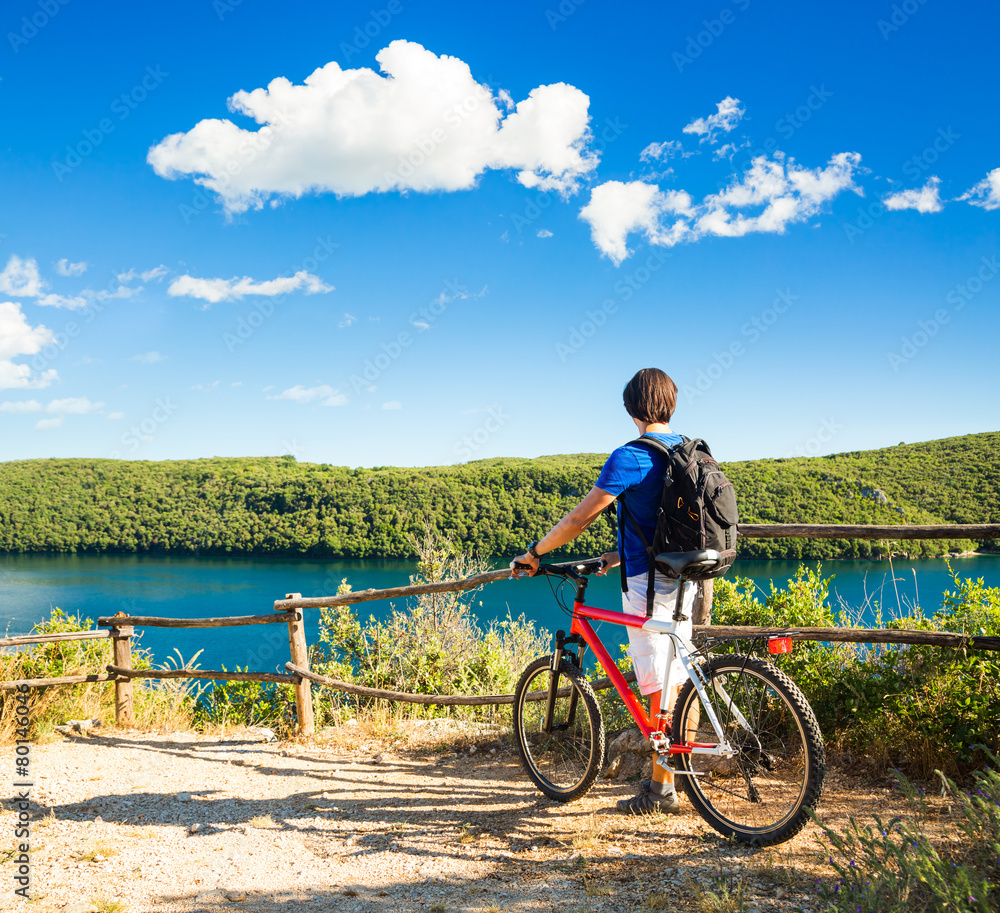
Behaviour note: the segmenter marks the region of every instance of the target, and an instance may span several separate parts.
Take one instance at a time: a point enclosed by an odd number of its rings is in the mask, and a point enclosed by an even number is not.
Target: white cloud
[[[301,385],[297,385],[288,389],[277,395],[266,397],[270,400],[288,400],[300,403],[318,402],[319,406],[338,406],[345,405],[348,401],[348,397],[339,391],[327,385],[321,385],[307,389]]]
[[[715,162],[725,158],[731,161],[734,154],[743,148],[748,148],[750,145],[749,141],[742,143],[727,143],[720,147],[714,151],[712,157]]]
[[[53,400],[44,405],[36,400],[18,401],[7,401],[0,404],[0,412],[18,414],[41,412],[58,415],[85,414],[102,409],[106,405],[102,402],[92,403],[86,396]]]
[[[655,185],[639,181],[625,183],[614,181],[593,188],[590,202],[580,211],[580,218],[590,223],[593,242],[618,265],[628,256],[627,237],[631,232],[641,232],[651,244],[669,247],[684,241],[696,241],[706,236],[738,237],[755,232],[783,233],[788,225],[806,220],[819,212],[823,204],[845,190],[860,192],[852,180],[860,161],[858,153],[840,153],[833,156],[825,168],[811,169],[800,167],[777,152],[771,160],[762,155],[753,159],[751,168],[741,176],[735,176],[728,187],[718,193],[708,195],[696,206],[685,191],[662,191]]]
[[[65,414],[84,414],[102,409],[105,405],[103,402],[93,403],[86,397],[77,397],[73,398],[66,398],[52,401],[46,406],[44,411],[48,413],[67,415]]]
[[[166,360],[166,357],[156,350],[134,355],[130,360],[141,364],[152,365]]]
[[[85,297],[78,296],[68,297],[52,293],[46,293],[47,284],[41,278],[36,261],[32,259],[24,260],[13,254],[0,274],[0,292],[19,297],[35,297],[37,305],[75,309],[86,307],[87,301]],[[73,276],[78,275],[86,269],[86,263],[70,264],[64,259],[57,262],[57,271],[64,275]]]
[[[33,373],[29,365],[16,363],[12,360],[19,356],[36,354],[54,339],[52,331],[41,325],[33,327],[29,325],[17,302],[0,302],[0,389],[25,389],[45,387],[57,378],[57,372],[53,369],[43,370],[39,373]]]
[[[383,403],[381,407],[384,410],[401,410],[402,406],[400,402],[395,400],[391,400]]]
[[[333,287],[326,284],[316,276],[301,269],[291,277],[279,277],[275,279],[258,282],[249,277],[226,279],[205,279],[184,275],[173,280],[168,287],[167,292],[169,296],[187,296],[213,303],[224,301],[238,300],[248,295],[273,296],[284,294],[301,289],[304,294],[315,294],[333,291]]]
[[[116,411],[108,414],[107,416],[107,420],[116,421],[121,420],[125,418],[125,412]]]
[[[64,420],[62,416],[54,418],[41,420],[35,425],[35,429],[43,431],[51,430],[60,427],[63,423]]]
[[[738,99],[727,96],[717,104],[717,113],[704,118],[698,118],[684,127],[682,132],[702,136],[700,142],[708,141],[713,144],[717,141],[717,134],[721,132],[728,133],[735,128],[745,113],[745,109],[741,107]]]
[[[161,280],[169,271],[167,267],[162,264],[150,270],[139,272],[133,268],[125,272],[117,274],[117,279],[120,284],[127,284],[137,278],[144,282],[155,281]]]
[[[553,237],[553,232],[546,229],[542,229],[537,232],[537,238],[548,238]]]
[[[976,184],[968,191],[957,199],[961,201],[967,201],[972,205],[977,206],[989,211],[1000,208],[1000,167],[989,172],[985,178]]]
[[[24,260],[13,254],[0,274],[0,294],[7,294],[18,297],[38,297],[42,295],[44,286],[38,271],[37,262],[33,259]]]
[[[56,271],[59,275],[67,277],[74,277],[82,275],[87,270],[88,264],[85,262],[69,262],[66,258],[62,258],[56,264]]]
[[[358,320],[355,316],[345,312],[342,319],[339,321],[338,326],[340,328],[345,328],[350,326]]]
[[[589,148],[589,97],[565,82],[536,87],[510,110],[513,99],[476,82],[467,64],[458,58],[436,54],[415,43],[397,39],[375,55],[384,76],[369,68],[343,69],[334,61],[314,71],[300,86],[281,76],[251,92],[239,91],[228,100],[231,112],[255,119],[260,129],[245,130],[230,120],[204,119],[187,132],[170,135],[150,149],[147,160],[158,175],[170,179],[189,176],[218,195],[229,213],[260,207],[270,199],[325,192],[351,197],[376,192],[426,192],[470,189],[487,169],[515,169],[522,186],[569,193],[596,167],[599,155]]]
[[[914,209],[921,213],[936,213],[942,211],[943,205],[939,193],[940,178],[932,176],[924,187],[917,189],[911,189],[888,195],[884,199],[884,204],[888,210],[901,210]]]
[[[658,143],[650,143],[640,152],[640,161],[666,161],[678,155],[686,158],[695,153],[684,153],[682,145],[679,141],[667,141]]]
[[[42,411],[43,407],[42,403],[35,400],[29,400],[25,401],[8,401],[0,403],[0,412],[12,414],[22,414]]]
[[[102,289],[95,291],[91,289],[86,289],[80,294],[99,300],[128,299],[142,291],[142,287],[133,288],[123,285],[118,285],[114,291],[107,289]]]
[[[86,298],[80,296],[68,297],[59,295],[52,293],[48,293],[36,299],[35,304],[43,306],[62,307],[70,309],[78,309],[86,307],[88,303]]]
[[[667,211],[686,214],[691,211],[691,199],[685,192],[663,192],[655,185],[639,181],[626,183],[611,181],[594,187],[590,201],[580,212],[580,217],[590,224],[592,237],[596,246],[619,265],[629,254],[626,244],[628,234],[639,230],[651,238],[659,234],[661,214]]]

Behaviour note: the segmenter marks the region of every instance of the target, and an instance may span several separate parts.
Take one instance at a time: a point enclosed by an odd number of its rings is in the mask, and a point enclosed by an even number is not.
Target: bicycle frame
[[[657,558],[678,580],[673,610],[648,619],[644,612],[614,611],[586,605],[587,576],[603,569],[601,559],[539,566],[535,572],[575,582],[572,610],[556,589],[553,595],[572,617],[570,632],[557,631],[553,654],[531,661],[521,676],[514,695],[514,728],[519,754],[530,778],[545,796],[564,803],[584,796],[604,770],[607,733],[601,707],[581,660],[589,646],[638,727],[659,770],[682,776],[680,783],[697,812],[724,837],[764,846],[784,842],[802,830],[821,795],[826,766],[822,732],[804,694],[782,670],[749,651],[708,657],[692,643],[685,611],[685,583],[717,569],[719,553],[707,549],[663,554]],[[639,630],[660,641],[659,659],[667,662],[660,682],[643,682],[644,690],[659,686],[670,707],[647,715],[642,697],[630,687],[596,631],[600,621]],[[767,639],[769,653],[787,653],[794,631]],[[710,642],[741,639],[715,635]],[[689,680],[676,696],[676,683]],[[514,570],[531,569],[514,563]],[[620,807],[634,809],[630,800]]]
[[[699,754],[732,757],[735,753],[707,696],[706,683],[689,657],[695,651],[692,643],[677,631],[678,622],[647,618],[585,605],[580,599],[575,599],[570,633],[582,639],[592,650],[633,717],[643,735],[657,752],[659,763],[672,773],[688,773],[675,770],[665,763],[665,756],[673,754]],[[662,694],[671,694],[673,657],[676,655],[698,694],[702,705],[718,739],[717,744],[691,743],[670,740],[671,724],[664,720],[663,727],[656,726],[625,681],[624,677],[590,623],[591,619],[655,632],[670,638],[665,677]],[[731,701],[720,683],[712,681],[713,690],[731,708],[735,720],[744,728],[751,728],[743,715]],[[558,668],[561,650],[556,649],[553,670]]]

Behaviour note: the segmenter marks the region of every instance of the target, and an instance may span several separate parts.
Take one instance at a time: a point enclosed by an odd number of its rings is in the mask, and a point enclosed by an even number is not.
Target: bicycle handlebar
[[[570,577],[581,580],[583,576],[596,573],[603,567],[603,562],[599,557],[582,561],[557,563],[539,566],[534,576],[540,576],[547,575],[565,577]],[[515,563],[514,571],[521,570],[530,570],[530,565]]]

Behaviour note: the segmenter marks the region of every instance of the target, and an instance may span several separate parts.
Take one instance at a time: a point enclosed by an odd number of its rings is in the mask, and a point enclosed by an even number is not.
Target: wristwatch
[[[533,541],[526,550],[526,553],[530,556],[536,559],[540,559],[541,557],[537,550],[537,541]]]

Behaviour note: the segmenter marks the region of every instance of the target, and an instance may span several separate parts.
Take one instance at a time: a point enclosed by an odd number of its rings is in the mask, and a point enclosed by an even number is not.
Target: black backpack
[[[672,577],[677,576],[665,566],[656,563],[655,556],[663,552],[715,549],[723,556],[720,564],[708,571],[697,572],[693,569],[684,576],[689,579],[701,579],[720,576],[728,570],[736,556],[738,513],[734,488],[720,468],[704,440],[682,437],[682,443],[672,446],[646,435],[630,443],[645,445],[667,456],[663,490],[652,544],[648,542],[628,508],[623,495],[619,497],[623,514],[632,524],[649,556],[647,615],[651,617],[654,597],[654,576],[656,572]],[[622,573],[622,590],[627,591],[626,578]]]

